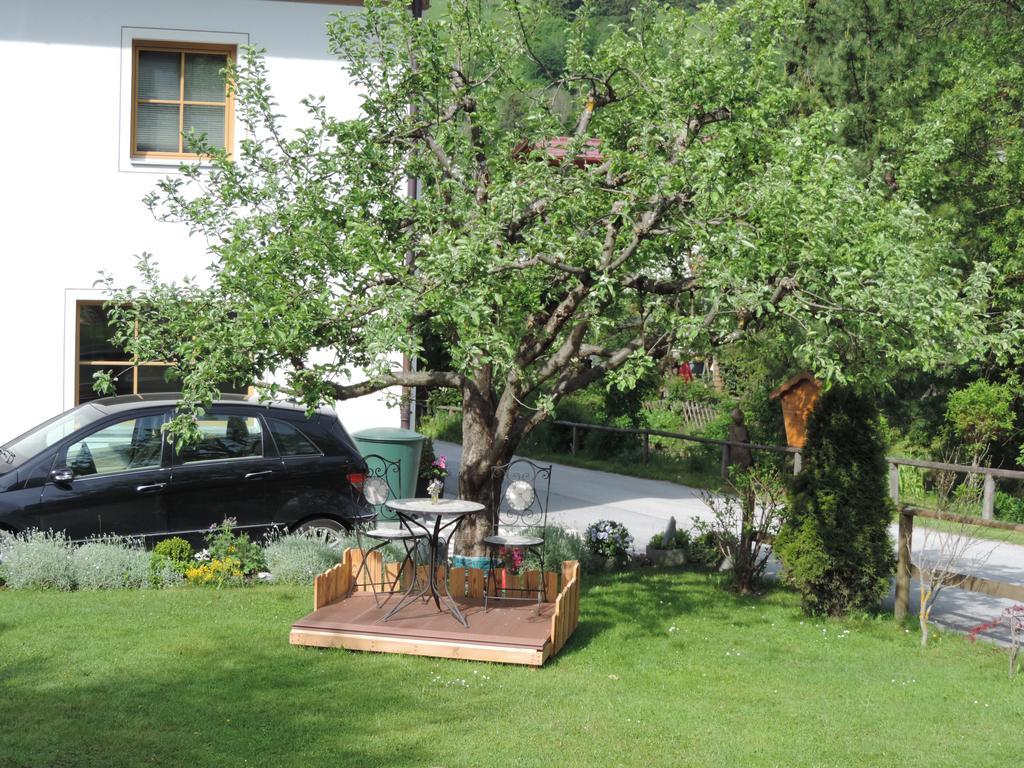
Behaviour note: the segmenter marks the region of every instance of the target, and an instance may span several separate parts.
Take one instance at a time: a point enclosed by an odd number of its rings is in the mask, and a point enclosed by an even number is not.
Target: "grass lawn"
[[[795,596],[780,587],[759,598],[739,598],[718,588],[716,575],[648,570],[585,579],[578,632],[559,656],[542,669],[289,647],[288,625],[310,609],[310,589],[261,587],[218,591],[192,588],[152,592],[51,593],[0,591],[0,766],[361,766],[766,766],[1007,766],[1019,760],[1024,706],[1024,675],[1008,680],[1006,652],[942,634],[922,651],[914,634],[884,618],[818,622],[801,617]]]

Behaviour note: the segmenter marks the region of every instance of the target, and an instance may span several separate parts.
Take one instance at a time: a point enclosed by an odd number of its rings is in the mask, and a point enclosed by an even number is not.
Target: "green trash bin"
[[[417,479],[425,436],[414,431],[388,427],[381,427],[363,430],[352,435],[362,455],[377,454],[390,461],[398,461],[400,465],[400,488],[397,492],[401,498],[415,497]],[[391,520],[397,519],[396,514],[385,508],[381,516]]]

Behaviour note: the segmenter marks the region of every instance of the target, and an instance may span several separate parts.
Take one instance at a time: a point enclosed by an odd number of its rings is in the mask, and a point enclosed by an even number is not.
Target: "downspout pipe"
[[[400,424],[403,429],[415,429],[415,410],[413,406],[416,395],[416,388],[403,387],[402,392],[400,414]],[[418,180],[410,175],[407,179],[407,194],[412,199],[417,199],[419,190]],[[422,19],[424,5],[423,0],[412,0],[410,11],[415,19]],[[403,352],[402,363],[402,372],[409,372],[415,369],[416,361],[407,354]],[[413,255],[410,251],[406,256],[406,265],[411,267],[413,262]],[[414,111],[416,107],[410,106],[410,112]]]

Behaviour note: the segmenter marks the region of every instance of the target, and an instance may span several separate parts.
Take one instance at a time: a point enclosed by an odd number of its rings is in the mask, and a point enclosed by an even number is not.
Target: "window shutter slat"
[[[225,81],[220,72],[226,65],[226,59],[225,55],[210,54],[186,53],[185,58],[185,68],[184,97],[186,101],[200,101],[223,102],[225,98]]]
[[[136,122],[136,147],[138,151],[149,152],[179,152],[179,127],[178,123],[179,115],[179,106],[173,105],[138,104],[137,109]]]
[[[180,80],[181,54],[174,52],[139,50],[137,89],[137,95],[139,99],[180,100]]]

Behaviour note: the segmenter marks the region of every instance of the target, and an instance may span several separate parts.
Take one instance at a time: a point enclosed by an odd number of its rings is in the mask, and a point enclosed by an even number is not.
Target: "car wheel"
[[[346,543],[347,530],[341,523],[329,518],[315,518],[303,522],[294,529],[294,533],[302,533],[322,542],[335,549],[343,549]]]

